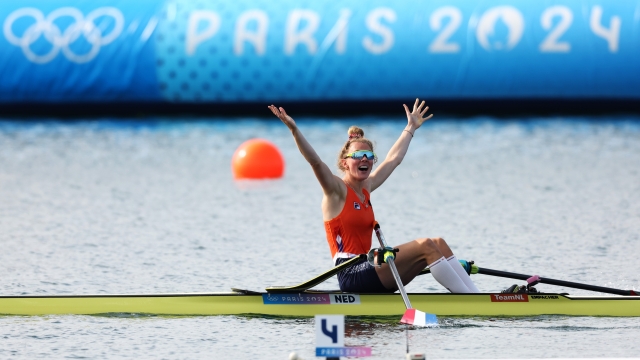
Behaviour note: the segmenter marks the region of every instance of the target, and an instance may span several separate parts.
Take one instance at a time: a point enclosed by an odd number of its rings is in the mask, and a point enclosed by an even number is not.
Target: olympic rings
[[[69,60],[76,63],[87,63],[97,56],[102,46],[107,45],[115,40],[121,33],[124,27],[124,16],[119,9],[112,7],[104,7],[98,8],[89,13],[85,19],[80,9],[69,7],[64,7],[52,11],[46,18],[40,10],[35,8],[21,8],[11,13],[5,20],[3,27],[4,35],[8,42],[21,48],[27,59],[35,63],[44,64],[51,61],[62,51],[63,55]],[[19,38],[13,31],[14,22],[23,17],[29,17],[34,19],[35,23],[29,26]],[[44,35],[45,39],[53,45],[48,53],[39,55],[31,50],[31,45]],[[91,47],[86,54],[76,54],[70,49],[70,45],[80,38],[83,35]],[[115,22],[115,26],[106,36],[102,33],[102,29],[95,24],[95,20],[103,16],[111,17]],[[73,17],[74,23],[66,28],[63,33],[53,21],[63,17]]]

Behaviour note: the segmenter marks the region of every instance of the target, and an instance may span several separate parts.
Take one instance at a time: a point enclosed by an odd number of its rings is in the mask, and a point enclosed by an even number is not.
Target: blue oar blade
[[[411,324],[409,325],[428,327],[433,326],[437,326],[438,324],[437,316],[435,314],[425,313],[421,311],[414,309],[407,309],[402,318],[400,323]]]

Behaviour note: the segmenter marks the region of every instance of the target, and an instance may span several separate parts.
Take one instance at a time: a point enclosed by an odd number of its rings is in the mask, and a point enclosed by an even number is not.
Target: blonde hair
[[[351,144],[357,142],[367,144],[373,152],[374,148],[373,143],[368,139],[364,137],[364,131],[360,128],[356,126],[351,126],[348,130],[349,139],[345,143],[339,153],[337,162],[338,168],[342,171],[346,171],[346,168],[342,164],[342,159],[344,159],[348,152]]]

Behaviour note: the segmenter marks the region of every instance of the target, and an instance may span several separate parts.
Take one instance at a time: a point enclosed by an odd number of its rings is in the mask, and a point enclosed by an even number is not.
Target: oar
[[[303,292],[325,281],[340,272],[359,263],[363,260],[367,258],[367,254],[361,254],[356,256],[311,279],[297,285],[289,286],[275,286],[267,287],[266,291],[270,293],[280,293]]]
[[[540,277],[537,275],[528,275],[509,272],[479,267],[471,261],[460,260],[462,266],[467,265],[469,274],[481,274],[499,277],[515,279],[527,281],[531,279],[541,283],[572,288],[619,295],[632,296],[636,296],[640,295],[639,293],[633,290],[625,290],[578,283],[561,280]],[[418,275],[430,273],[430,269],[426,268]]]
[[[412,308],[410,301],[406,292],[399,274],[394,262],[395,256],[393,249],[389,248],[381,231],[380,226],[376,221],[373,228],[380,243],[381,247],[385,249],[385,261],[391,270],[406,307],[406,310],[401,320],[402,323],[420,326],[430,326],[437,325],[437,318],[435,314],[426,313]]]
[[[539,283],[543,283],[547,284],[591,291],[621,295],[631,295],[635,296],[640,295],[633,290],[624,290],[598,286],[578,283],[547,278],[539,277],[536,279]],[[533,276],[529,275],[521,274],[478,267],[478,273],[493,276],[523,280],[528,280]]]

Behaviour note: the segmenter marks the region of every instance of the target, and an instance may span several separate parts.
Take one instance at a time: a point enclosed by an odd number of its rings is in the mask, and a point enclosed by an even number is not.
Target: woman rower
[[[370,200],[370,193],[380,187],[402,161],[416,130],[434,115],[425,116],[428,108],[417,99],[411,111],[403,104],[409,122],[385,158],[376,169],[372,171],[373,164],[377,161],[372,142],[364,137],[364,130],[354,126],[349,129],[349,137],[342,148],[338,160],[338,168],[345,173],[342,178],[334,175],[330,169],[320,158],[298,129],[295,122],[282,107],[269,106],[270,110],[289,128],[300,151],[311,166],[323,190],[322,211],[327,238],[335,266],[359,254],[367,253],[371,246],[373,227],[375,219]],[[441,238],[421,238],[398,246],[395,262],[403,284],[409,284],[427,265],[436,281],[453,293],[470,293],[478,290],[462,267],[446,242]],[[365,260],[337,274],[340,287],[343,292],[368,293],[394,292],[398,289],[387,263],[375,268]]]

